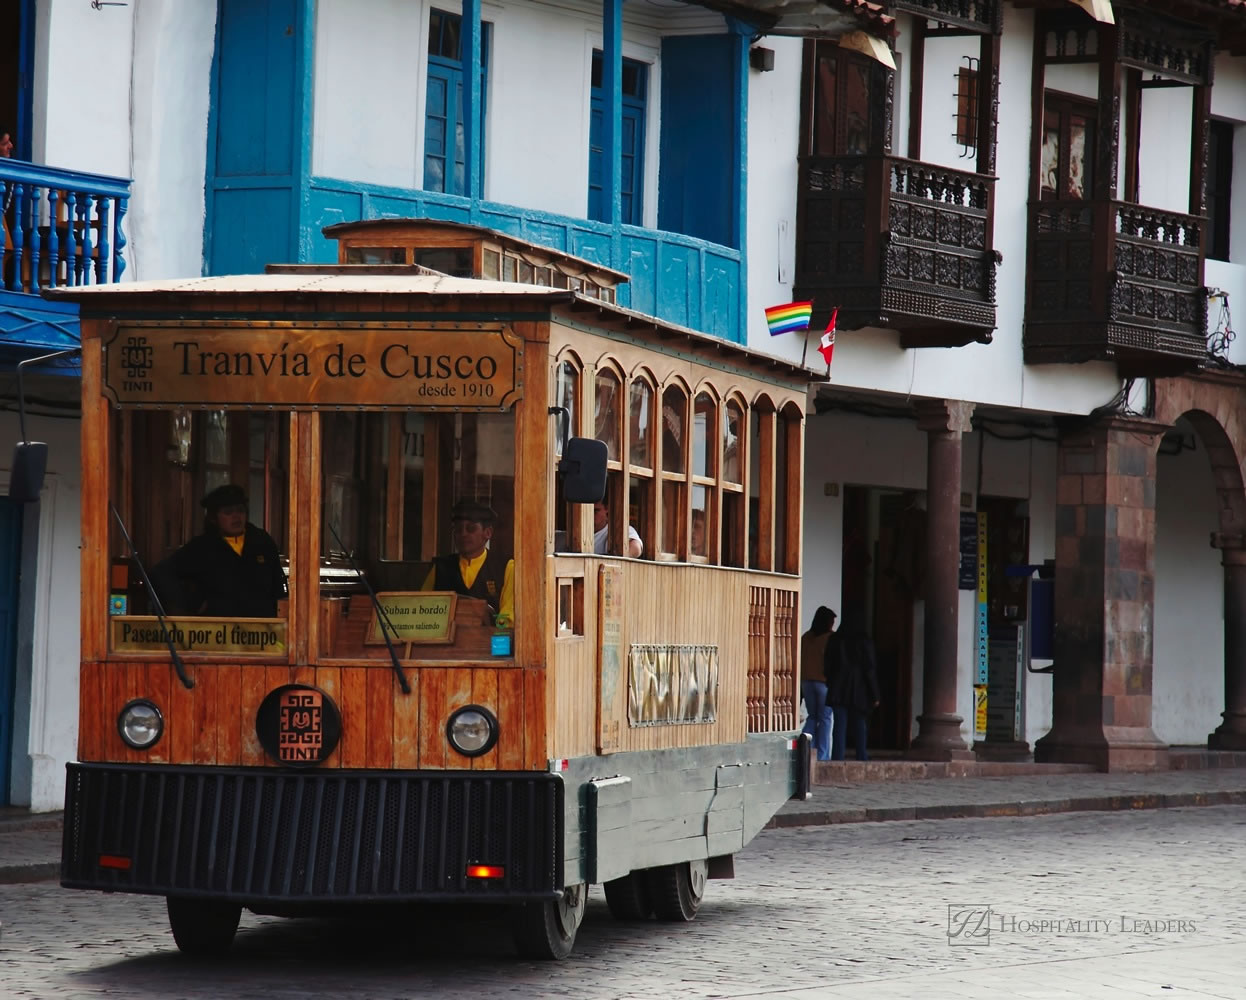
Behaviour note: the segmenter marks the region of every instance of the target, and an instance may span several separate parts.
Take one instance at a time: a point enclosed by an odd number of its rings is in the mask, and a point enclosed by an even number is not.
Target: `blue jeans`
[[[832,706],[833,724],[831,747],[831,759],[841,761],[845,759],[847,737],[849,727],[853,729],[856,760],[861,761],[870,760],[867,749],[867,713],[854,710],[844,705]]]
[[[830,745],[832,720],[831,709],[826,703],[827,685],[823,682],[817,681],[801,680],[801,693],[808,715],[803,730],[813,738],[817,760],[824,761],[831,759]]]

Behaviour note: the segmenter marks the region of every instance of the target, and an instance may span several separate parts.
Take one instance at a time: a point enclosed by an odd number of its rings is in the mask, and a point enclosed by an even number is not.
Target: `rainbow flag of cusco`
[[[788,332],[807,329],[810,323],[813,303],[808,301],[773,306],[765,309],[765,313],[769,331],[772,336]]]

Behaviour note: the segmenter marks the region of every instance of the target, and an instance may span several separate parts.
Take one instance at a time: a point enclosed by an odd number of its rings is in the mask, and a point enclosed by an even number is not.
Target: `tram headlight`
[[[123,741],[129,746],[135,749],[147,749],[155,745],[163,734],[164,722],[162,714],[155,704],[145,699],[135,699],[126,704],[121,711],[117,719],[118,730]]]
[[[476,705],[469,705],[456,710],[450,717],[446,726],[447,739],[454,749],[465,756],[474,757],[486,753],[496,744],[498,736],[498,723],[496,717],[486,708]]]

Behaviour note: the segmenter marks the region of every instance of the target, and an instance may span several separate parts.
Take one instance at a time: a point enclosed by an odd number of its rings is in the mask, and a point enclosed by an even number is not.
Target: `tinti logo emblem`
[[[991,910],[990,906],[960,904],[948,904],[948,922],[947,937],[950,946],[988,946],[990,942],[990,930]]]
[[[284,763],[304,763],[320,760],[323,744],[322,711],[322,697],[319,691],[306,689],[286,690],[281,694],[279,712],[279,759]]]
[[[126,369],[127,377],[132,380],[145,379],[153,361],[153,351],[146,338],[142,336],[129,336],[121,349],[120,356],[121,366]]]

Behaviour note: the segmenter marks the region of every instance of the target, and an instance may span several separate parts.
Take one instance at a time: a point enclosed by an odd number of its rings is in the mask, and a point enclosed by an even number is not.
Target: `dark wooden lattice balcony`
[[[814,325],[839,307],[839,328],[883,327],[899,329],[903,346],[959,346],[972,342],[990,342],[995,323],[995,271],[999,258],[992,243],[994,177],[887,155],[866,156],[804,157],[800,169],[795,296],[815,303]]]
[[[1196,366],[1206,355],[1207,313],[1201,240],[1204,218],[1116,201],[1041,201],[1029,205],[1029,251],[1024,345],[1026,363],[1115,360],[1124,373],[1160,376]]]

